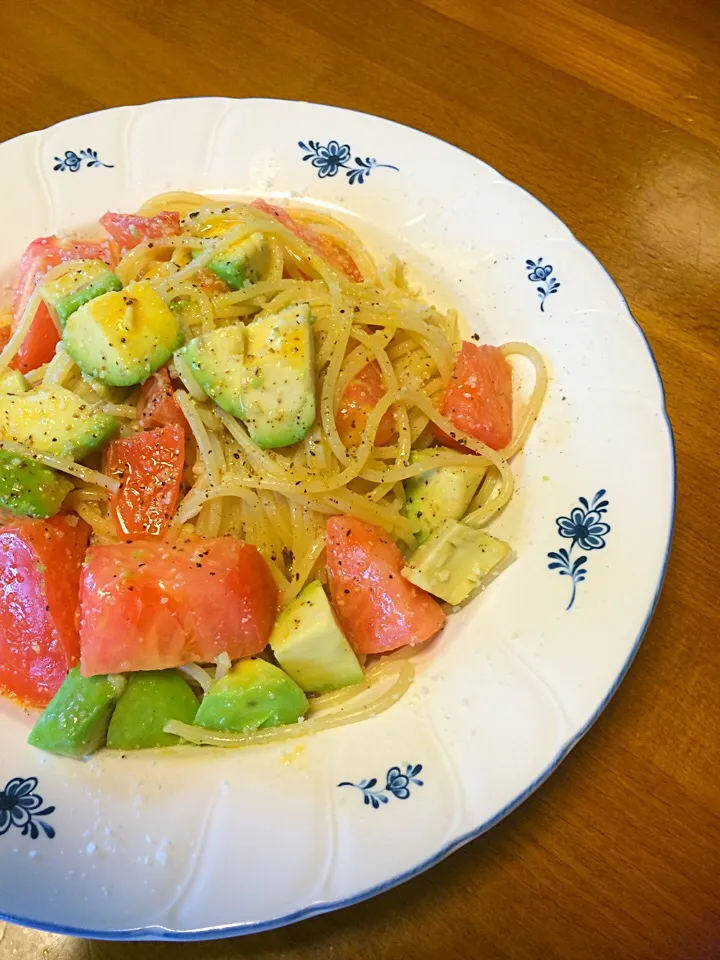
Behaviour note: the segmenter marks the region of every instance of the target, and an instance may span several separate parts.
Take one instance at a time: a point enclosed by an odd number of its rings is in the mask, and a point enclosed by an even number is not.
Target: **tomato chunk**
[[[80,572],[88,541],[89,527],[76,517],[56,517],[49,520],[29,520],[8,525],[0,529],[0,691],[10,694],[28,706],[45,706],[58,690],[68,671],[79,659],[79,637],[77,624]]]
[[[363,277],[355,261],[344,246],[321,236],[309,226],[298,222],[285,209],[269,204],[264,199],[258,198],[250,205],[274,218],[311,247],[330,265],[344,274],[351,280],[355,282],[361,282]]]
[[[501,349],[497,347],[464,342],[456,359],[454,371],[441,405],[441,412],[458,428],[496,450],[501,450],[509,444],[512,438],[513,415],[512,410],[512,370]],[[435,433],[443,444],[462,450],[468,449],[440,430]]]
[[[344,391],[340,406],[336,414],[336,424],[341,440],[346,447],[355,447],[359,445],[369,416],[379,401],[386,393],[385,383],[378,362],[373,362],[365,367],[348,385]],[[382,417],[376,434],[375,443],[381,446],[387,444],[396,433],[392,407]]]
[[[124,253],[132,249],[139,244],[147,240],[161,239],[169,236],[178,235],[181,231],[179,213],[171,211],[164,211],[150,217],[112,212],[108,211],[99,221]]]
[[[137,407],[138,422],[145,429],[174,425],[186,430],[187,423],[175,396],[170,377],[167,368],[163,367],[148,378],[142,386],[140,398]]]
[[[22,257],[19,279],[13,296],[13,331],[19,322],[40,280],[53,268],[64,262],[76,259],[100,259],[112,266],[113,258],[107,242],[62,241],[56,236],[36,238],[28,247]],[[51,360],[60,337],[56,326],[45,304],[41,303],[21,346],[10,365],[24,373],[34,369]]]
[[[259,654],[266,645],[277,611],[277,587],[265,561],[255,547],[229,537],[186,542],[150,541],[91,547],[83,570],[81,590],[81,672],[86,676],[111,672],[164,669],[191,662],[208,662],[224,651],[233,659]]]
[[[422,643],[438,632],[444,624],[445,616],[438,602],[427,593],[402,577],[403,557],[397,546],[383,530],[351,516],[334,516],[327,521],[327,562],[332,602],[342,626],[356,652],[363,654],[383,653],[406,645]]]
[[[120,489],[111,497],[110,509],[119,537],[159,536],[164,533],[176,509],[184,463],[185,434],[181,427],[173,425],[135,434],[131,437],[112,441],[108,446],[106,463],[107,473],[121,480]]]

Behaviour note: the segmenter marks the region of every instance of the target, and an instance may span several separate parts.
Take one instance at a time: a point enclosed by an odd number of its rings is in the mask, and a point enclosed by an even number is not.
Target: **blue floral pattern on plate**
[[[540,299],[540,308],[543,313],[547,297],[557,292],[561,285],[557,279],[551,276],[554,269],[552,265],[543,263],[543,259],[541,256],[536,262],[530,259],[526,260],[526,268],[528,271],[528,280],[534,283],[545,285],[537,287],[537,293]]]
[[[378,779],[374,777],[370,779],[363,779],[359,783],[343,782],[336,785],[340,787],[350,786],[359,790],[363,795],[364,804],[371,805],[373,809],[377,809],[383,804],[387,804],[391,796],[401,800],[409,799],[411,792],[411,784],[420,787],[425,782],[417,777],[422,770],[422,764],[406,764],[404,774],[398,766],[391,767],[386,774],[386,781],[384,787],[378,787]]]
[[[54,171],[64,172],[67,171],[74,173],[79,171],[84,163],[87,168],[98,167],[113,168],[114,165],[105,163],[98,158],[98,151],[91,148],[87,148],[79,151],[79,154],[71,150],[66,151],[63,157],[54,157],[55,162]]]
[[[359,156],[354,157],[354,166],[349,163],[351,159],[351,148],[349,144],[341,144],[335,140],[331,140],[325,145],[313,140],[298,141],[298,145],[305,153],[303,161],[311,161],[311,165],[318,171],[318,177],[322,178],[333,177],[343,169],[350,185],[357,183],[362,185],[373,169],[384,168],[398,171],[399,168],[393,165],[378,163],[375,157],[367,157],[363,159]]]
[[[43,798],[35,792],[38,785],[38,779],[34,777],[25,779],[17,777],[8,781],[0,794],[0,836],[8,833],[12,827],[20,829],[23,837],[29,834],[32,839],[38,839],[40,826],[49,839],[54,839],[55,831],[53,826],[38,818],[48,816],[56,810],[53,805],[40,809],[43,805]]]
[[[607,490],[599,489],[590,503],[583,497],[578,498],[579,505],[572,509],[569,516],[561,516],[556,519],[559,536],[572,540],[569,549],[563,548],[556,552],[549,552],[547,556],[552,561],[548,566],[548,570],[557,570],[561,576],[570,576],[572,583],[571,597],[566,610],[571,609],[575,601],[578,584],[584,581],[587,573],[586,565],[588,558],[584,554],[572,560],[572,552],[576,545],[583,551],[590,551],[602,549],[606,546],[606,537],[612,527],[601,518],[607,513],[609,502],[605,497]]]

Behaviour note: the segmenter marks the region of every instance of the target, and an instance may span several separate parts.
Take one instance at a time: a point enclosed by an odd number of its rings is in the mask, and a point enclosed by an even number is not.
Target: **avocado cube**
[[[360,683],[364,680],[363,670],[352,648],[340,629],[322,585],[319,581],[313,581],[284,609],[278,618],[269,640],[274,655],[280,666],[305,692],[320,693]]]
[[[62,685],[35,724],[28,739],[29,744],[45,751],[73,758],[81,758],[91,754],[104,745],[112,711],[125,686],[125,679],[120,675],[97,676],[86,678],[81,676],[79,667],[74,667],[70,671]]]
[[[164,732],[164,726],[170,720],[177,720],[189,724],[193,723],[198,707],[198,699],[188,684],[177,670],[135,672],[130,675],[126,689],[119,701],[111,720],[107,735],[107,748],[118,750],[129,750],[169,746],[180,742],[180,737]]]
[[[29,388],[28,384],[23,374],[18,371],[12,370],[7,370],[0,378],[0,393],[15,395],[26,393]]]
[[[237,290],[260,281],[267,275],[270,265],[270,246],[264,235],[258,232],[226,248],[215,258],[208,262],[207,267],[233,289]]]
[[[448,518],[432,534],[428,540],[413,553],[402,573],[406,579],[452,605],[460,604],[483,583],[501,571],[512,558],[512,549],[508,544],[481,531]]]
[[[182,335],[176,315],[155,291],[149,281],[142,280],[129,284],[123,291],[106,293],[91,300],[70,315],[63,331],[63,340],[67,354],[78,364],[84,374],[110,386],[131,386],[142,382],[167,362],[182,342]]]
[[[486,471],[487,467],[483,465],[476,468],[437,467],[409,479],[404,482],[406,501],[401,511],[404,516],[419,521],[421,528],[415,533],[418,544],[424,543],[433,531],[446,519],[460,520],[464,515]],[[410,463],[417,463],[428,459],[433,451],[423,450],[412,453]]]
[[[245,327],[241,324],[233,324],[196,337],[185,346],[179,352],[190,365],[198,383],[205,393],[221,407],[232,415],[242,419],[245,414],[242,396],[242,376],[245,348]]]
[[[68,319],[77,309],[96,297],[112,291],[121,291],[122,283],[104,262],[99,260],[84,259],[68,262],[64,271],[60,275],[49,281],[42,281],[39,287],[39,291],[52,316],[64,327]]]
[[[308,711],[309,703],[304,693],[297,683],[278,667],[264,660],[255,658],[238,661],[223,678],[213,683],[210,689],[203,699],[194,721],[198,725],[209,729],[241,732],[297,722]]]
[[[246,326],[246,349],[242,387],[244,419],[251,437],[261,448],[279,448],[295,443],[304,437],[314,422],[316,409],[315,388],[314,342],[309,304],[301,303],[284,309],[276,313],[258,318]]]
[[[70,390],[55,386],[41,386],[16,397],[0,393],[0,438],[18,442],[33,449],[79,460],[112,437],[119,428],[119,422],[112,415],[93,412],[88,403]]]
[[[13,454],[5,450],[0,450],[0,505],[18,515],[33,518],[46,518],[54,516],[60,508],[66,496],[73,488],[72,482],[54,470],[31,459]]]

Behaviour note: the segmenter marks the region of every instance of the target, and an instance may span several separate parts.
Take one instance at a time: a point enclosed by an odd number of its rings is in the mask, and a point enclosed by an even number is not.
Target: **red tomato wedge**
[[[336,417],[336,424],[341,440],[346,447],[355,447],[359,445],[369,416],[379,401],[386,393],[385,383],[378,363],[374,362],[364,367],[345,389]],[[382,417],[376,435],[375,443],[382,446],[388,443],[396,433],[393,413],[391,407]]]
[[[512,370],[501,349],[497,347],[464,342],[456,360],[452,378],[447,388],[440,408],[442,413],[458,428],[496,450],[501,450],[509,444],[512,438],[513,415],[512,406]],[[436,435],[443,444],[462,450],[468,449],[440,430],[436,430]]]
[[[327,562],[332,602],[342,626],[356,653],[371,654],[386,652],[407,645],[422,643],[438,632],[444,624],[445,616],[437,600],[401,576],[404,561],[401,552],[389,536],[382,529],[350,516],[334,516],[327,521]]]
[[[89,527],[76,517],[56,517],[49,520],[30,520],[14,523],[0,529],[0,691],[7,693],[29,706],[45,706],[60,687],[69,669],[78,662],[80,648],[77,622],[80,572],[88,541]]]
[[[161,239],[170,236],[177,235],[181,232],[180,223],[180,214],[172,211],[164,211],[150,217],[128,214],[116,213],[108,211],[99,221],[124,253],[132,249],[139,244],[147,240]]]
[[[356,263],[345,247],[320,235],[310,227],[297,221],[283,208],[271,205],[259,197],[250,205],[274,218],[311,247],[330,265],[344,274],[351,280],[355,282],[361,282],[363,277]]]
[[[137,407],[137,413],[138,421],[144,429],[174,425],[186,430],[187,423],[175,396],[170,377],[167,368],[163,367],[147,379],[142,386],[140,397]]]
[[[48,271],[64,262],[76,259],[100,259],[112,265],[113,259],[107,242],[62,241],[55,236],[37,238],[28,246],[21,260],[20,275],[13,297],[13,330],[17,326],[38,284]],[[10,366],[24,373],[34,369],[51,360],[60,336],[45,304],[41,303],[22,344]]]
[[[81,672],[86,676],[114,672],[165,669],[191,662],[208,662],[224,651],[233,659],[259,654],[265,647],[277,614],[277,587],[264,559],[255,547],[229,537],[185,542],[149,541],[90,547],[82,574],[81,595]]]
[[[184,465],[185,433],[181,427],[173,425],[139,433],[127,438],[112,441],[107,448],[106,467],[108,473],[121,480],[120,489],[111,497],[110,510],[119,537],[159,536],[164,533],[176,509]]]

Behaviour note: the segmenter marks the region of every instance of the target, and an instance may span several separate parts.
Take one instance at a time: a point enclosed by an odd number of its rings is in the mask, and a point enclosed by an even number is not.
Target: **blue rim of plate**
[[[645,332],[633,315],[627,300],[612,276],[597,257],[570,230],[570,238],[591,256],[613,284],[624,305],[628,319],[641,334],[660,387],[662,411],[669,438],[672,464],[672,497],[670,521],[662,569],[646,617],[627,658],[608,692],[586,724],[565,743],[545,769],[531,784],[491,818],[442,847],[433,855],[414,867],[348,898],[315,904],[290,914],[263,922],[219,926],[181,931],[176,931],[160,926],[149,926],[119,930],[96,930],[41,922],[0,912],[0,920],[54,934],[109,941],[145,941],[194,942],[244,936],[265,932],[355,905],[384,893],[422,874],[470,842],[480,837],[510,814],[542,786],[598,719],[619,688],[636,656],[654,614],[666,577],[674,532],[677,496],[677,464],[675,440],[667,409],[665,389],[658,365]],[[315,104],[369,117],[425,135],[475,160],[480,159],[466,151],[431,134],[376,115],[328,104]],[[495,171],[501,177],[557,218],[551,209],[531,193]],[[309,104],[309,101],[291,101],[278,98],[229,98],[237,101],[259,99],[285,103]],[[61,121],[48,129],[67,121]]]

